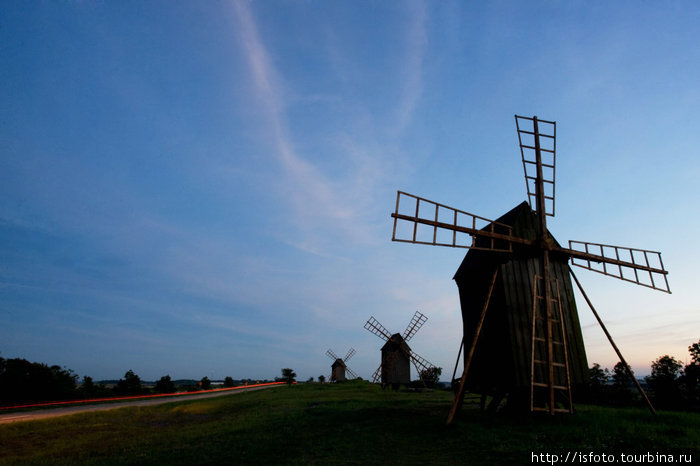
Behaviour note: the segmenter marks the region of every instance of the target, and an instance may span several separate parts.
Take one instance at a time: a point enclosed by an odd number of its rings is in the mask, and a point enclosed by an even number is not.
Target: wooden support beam
[[[487,297],[483,306],[479,321],[475,330],[474,337],[470,346],[469,352],[465,354],[465,367],[461,378],[459,387],[457,392],[447,420],[447,425],[450,425],[454,419],[457,412],[462,405],[466,383],[466,379],[479,337],[488,307],[495,283],[498,273],[498,267],[494,272]]]
[[[594,315],[601,327],[616,353],[625,367],[628,373],[632,379],[650,411],[654,416],[656,413],[654,407],[636,378],[632,370],[624,358],[621,352],[615,343],[600,317],[596,311],[587,295],[583,289],[582,286],[570,266],[569,271],[574,279],[580,291],[584,297]]]

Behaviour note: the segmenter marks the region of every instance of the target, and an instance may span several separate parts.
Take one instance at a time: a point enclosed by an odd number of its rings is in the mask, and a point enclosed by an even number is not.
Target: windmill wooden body
[[[613,277],[670,293],[664,267],[659,252],[570,240],[568,248],[562,247],[547,230],[546,217],[554,215],[555,195],[556,122],[515,115],[515,119],[525,176],[529,203],[524,202],[494,221],[399,191],[394,214],[393,241],[466,248],[470,249],[454,277],[459,289],[464,331],[460,354],[464,347],[464,367],[448,422],[452,420],[462,401],[465,389],[499,398],[506,396],[512,408],[553,413],[560,411],[573,412],[573,391],[587,380],[587,361],[573,293],[572,277],[652,411],[652,407],[571,269],[569,263]]]
[[[347,373],[353,378],[357,378],[357,375],[347,367],[347,362],[356,352],[354,348],[350,348],[344,359],[339,357],[330,349],[325,354],[334,361],[331,366],[331,374],[328,381],[335,382],[342,382],[347,380]]]
[[[374,384],[381,380],[382,386],[391,385],[395,388],[402,384],[410,384],[410,363],[413,363],[422,381],[422,372],[434,366],[425,359],[413,352],[407,343],[427,321],[427,317],[417,311],[409,323],[403,335],[397,333],[393,335],[372,316],[363,327],[386,342],[381,349],[381,364],[372,377]]]
[[[402,384],[406,385],[410,383],[410,357],[411,349],[400,334],[396,333],[391,336],[381,348],[381,383],[386,384],[397,385]]]

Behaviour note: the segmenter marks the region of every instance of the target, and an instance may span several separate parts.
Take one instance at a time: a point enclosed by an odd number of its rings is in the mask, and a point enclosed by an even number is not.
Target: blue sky
[[[557,120],[557,213],[548,226],[559,241],[581,240],[663,251],[672,296],[585,271],[577,274],[627,359],[639,373],[648,373],[650,361],[665,353],[686,360],[687,346],[700,339],[700,291],[697,285],[700,179],[700,6],[695,2],[388,2],[257,1],[169,2],[1,2],[0,14],[0,355],[57,364],[97,379],[121,377],[130,368],[145,379],[199,377],[272,378],[291,366],[302,379],[330,374],[329,348],[342,355],[352,346],[358,351],[349,366],[365,379],[378,367],[381,341],[361,327],[371,315],[392,331],[401,332],[417,309],[430,318],[412,342],[415,351],[451,375],[461,337],[458,295],[452,276],[466,251],[391,242],[391,212],[399,189],[492,219],[527,199],[513,114]],[[589,360],[611,368],[616,357],[582,300],[578,300]]]

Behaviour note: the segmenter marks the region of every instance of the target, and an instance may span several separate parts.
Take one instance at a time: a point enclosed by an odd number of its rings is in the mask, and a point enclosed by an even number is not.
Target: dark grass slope
[[[611,454],[640,452],[700,454],[700,414],[662,413],[654,418],[644,409],[621,409],[579,406],[579,413],[573,416],[512,418],[501,414],[492,417],[466,406],[458,423],[450,427],[444,425],[451,400],[449,392],[412,393],[384,391],[364,381],[340,384],[310,384],[276,388],[205,400],[83,414],[50,420],[0,425],[0,464],[411,464],[531,464],[532,453],[564,454],[568,451],[591,452]]]

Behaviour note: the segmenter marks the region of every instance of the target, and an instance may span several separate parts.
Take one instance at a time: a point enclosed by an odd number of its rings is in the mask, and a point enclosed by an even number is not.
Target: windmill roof
[[[395,346],[400,346],[406,351],[410,352],[410,348],[399,333],[394,333],[391,337],[382,347],[381,350],[390,349],[397,347]]]
[[[530,207],[528,201],[524,201],[481,229],[483,231],[490,230],[491,223],[498,223],[512,227],[512,235],[516,237],[531,240],[536,240],[538,225],[537,215]],[[513,253],[471,249],[468,251],[453,278],[456,280],[462,272],[474,266],[479,266],[486,262],[490,263],[505,262],[514,254],[523,253],[527,254],[532,247],[513,244]],[[548,235],[558,247],[560,245],[548,230]],[[489,240],[477,239],[477,246],[482,241],[487,241]]]
[[[333,362],[332,367],[333,368],[340,366],[342,367],[346,367],[346,365],[344,361],[342,359],[338,358]]]

